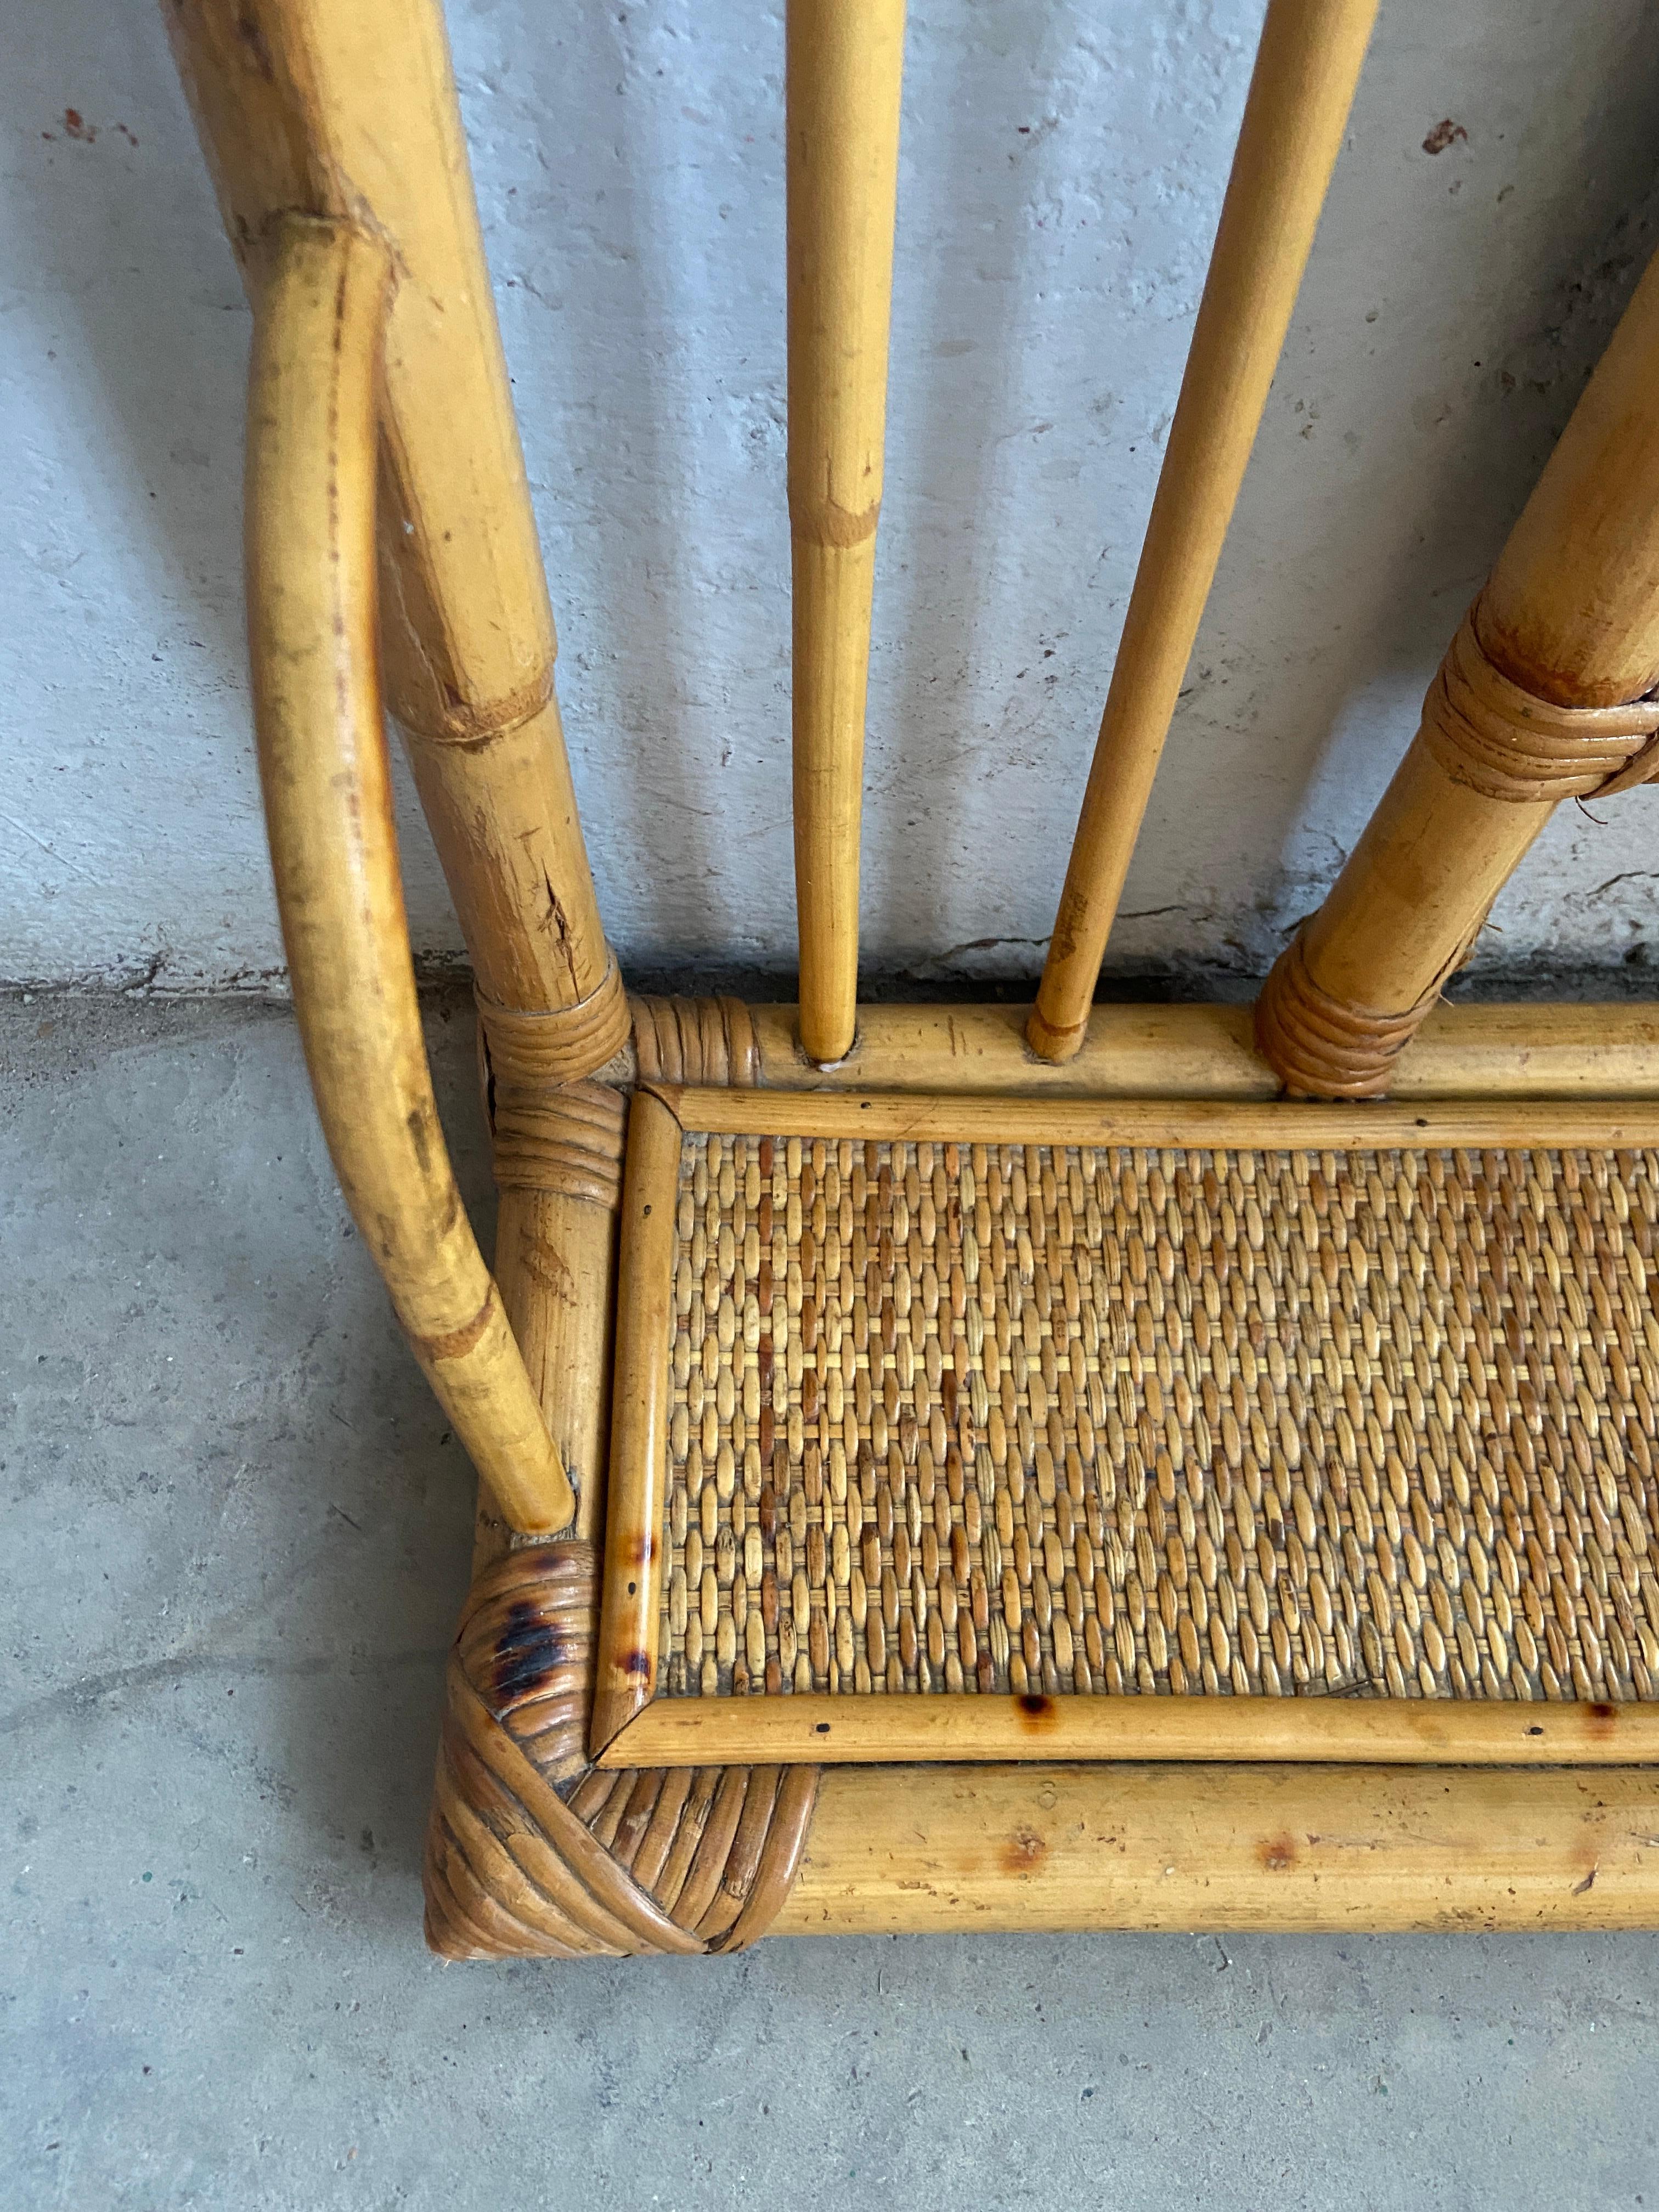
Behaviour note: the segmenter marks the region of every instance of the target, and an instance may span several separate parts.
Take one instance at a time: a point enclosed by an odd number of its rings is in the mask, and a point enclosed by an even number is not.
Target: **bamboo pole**
[[[1103,954],[1206,599],[1280,353],[1374,21],[1376,0],[1270,0],[1210,267],[1109,693],[1029,1038],[1043,1059],[1063,1061],[1080,1049]]]
[[[485,1006],[533,1013],[606,997],[584,1074],[606,1060],[625,1035],[626,1014],[601,930],[552,687],[556,640],[473,198],[441,7],[436,0],[172,0],[165,13],[233,245],[257,299],[272,220],[285,209],[363,222],[386,240],[400,276],[386,332],[382,412],[382,639],[391,707],[401,724]]]
[[[793,811],[803,1048],[815,1063],[834,1063],[852,1048],[855,1028],[862,769],[876,537],[881,496],[904,15],[903,0],[788,0],[787,44],[788,304],[788,492],[793,556]]]
[[[1650,1929],[1659,1925],[1659,1773],[1639,1768],[1590,1771],[1169,1765],[982,1767],[832,1767],[825,1770],[799,1874],[771,1928],[775,1935],[1138,1929],[1191,1931]]]
[[[1659,368],[1659,258],[1650,264],[1493,571],[1429,690],[1419,731],[1326,901],[1275,967],[1259,1002],[1257,1043],[1289,1090],[1312,1096],[1374,1097],[1389,1087],[1395,1062],[1479,934],[1493,900],[1563,799],[1620,790],[1652,773],[1659,705],[1650,695],[1659,682],[1659,412],[1652,400]]]
[[[619,1215],[627,1103],[620,1093],[592,1081],[550,1089],[497,1090],[493,1130],[495,1177],[500,1194],[495,1265],[504,1305],[578,1502],[573,1534],[594,1543],[603,1535]]]
[[[858,1048],[833,1071],[813,1066],[799,1048],[794,1007],[758,1006],[750,1011],[763,1085],[774,1090],[848,1089],[941,1094],[1006,1093],[1038,1097],[1270,1099],[1279,1083],[1253,1048],[1251,1009],[1224,1005],[1096,1005],[1091,1010],[1084,1043],[1076,1058],[1059,1064],[1038,1060],[1024,1040],[1028,1009],[1018,1006],[867,1005],[860,1009]],[[1458,1098],[1659,1096],[1659,1008],[1633,1003],[1436,1005],[1400,1071],[1393,1092],[1399,1102]]]
[[[1603,1765],[1659,1763],[1659,1705],[1437,1698],[1185,1695],[863,1695],[793,1692],[787,1695],[656,1698],[605,1747],[601,1765],[644,1768],[731,1763],[890,1764],[1030,1760],[1309,1761],[1317,1763]]]
[[[400,884],[375,653],[375,399],[392,263],[383,242],[345,222],[284,216],[273,225],[258,309],[251,378],[246,489],[248,608],[256,725],[276,891],[298,1019],[319,1110],[342,1186],[428,1380],[507,1519],[524,1531],[550,1534],[568,1521],[574,1501],[492,1279],[481,1257],[450,1168],[423,1049]]]

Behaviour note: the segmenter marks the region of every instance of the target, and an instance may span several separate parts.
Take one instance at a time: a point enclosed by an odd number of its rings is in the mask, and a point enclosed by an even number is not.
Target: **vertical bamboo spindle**
[[[788,0],[787,41],[788,326],[788,497],[792,531],[793,812],[803,1049],[814,1062],[833,1064],[851,1050],[855,1032],[862,767],[876,536],[881,495],[904,15],[903,0]]]
[[[1209,270],[1116,659],[1044,973],[1026,1035],[1034,1051],[1048,1061],[1068,1060],[1080,1048],[1106,945],[1208,592],[1287,330],[1375,17],[1376,0],[1270,0]]]
[[[390,703],[399,721],[466,939],[486,1018],[581,1007],[579,1075],[604,1061],[626,1036],[626,1007],[602,934],[552,686],[556,641],[483,249],[440,0],[169,0],[166,15],[234,246],[257,295],[268,224],[283,210],[348,217],[372,227],[387,241],[400,274],[386,335],[381,426],[382,640]]]
[[[344,222],[287,216],[273,225],[266,281],[261,285],[251,374],[246,509],[250,644],[260,766],[276,890],[300,1029],[322,1122],[344,1192],[428,1379],[509,1522],[526,1532],[552,1533],[568,1522],[574,1503],[494,1283],[481,1257],[449,1165],[424,1053],[403,905],[375,649],[376,386],[392,266],[384,241]]]
[[[1419,732],[1330,894],[1274,967],[1257,1006],[1257,1045],[1290,1091],[1300,1096],[1381,1096],[1399,1055],[1477,937],[1493,900],[1562,799],[1625,789],[1656,771],[1659,670],[1659,258],[1648,270],[1495,567],[1429,690]]]

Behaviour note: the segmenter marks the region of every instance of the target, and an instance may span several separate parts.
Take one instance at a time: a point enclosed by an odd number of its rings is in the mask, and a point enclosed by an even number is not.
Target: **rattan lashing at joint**
[[[620,1052],[628,1041],[631,1016],[615,957],[609,955],[601,983],[585,999],[568,1007],[532,1011],[507,1007],[477,994],[483,1060],[489,1085],[498,1093],[507,1085],[558,1085],[593,1076]]]
[[[1518,804],[1552,805],[1568,797],[1607,796],[1659,776],[1659,696],[1650,696],[1612,707],[1571,707],[1545,699],[1510,678],[1487,654],[1480,639],[1479,602],[1465,617],[1425,697],[1420,741],[1453,780],[1492,799]]]
[[[471,1590],[453,1651],[426,1858],[427,1936],[430,1948],[448,1959],[701,1953],[742,1948],[764,1933],[792,1886],[809,1831],[819,1779],[816,1767],[722,1767],[608,1771],[588,1766],[584,1745],[593,1677],[598,1607],[598,1559],[592,1546],[574,1539],[520,1547],[483,1571]]]
[[[1256,1049],[1277,1073],[1289,1097],[1364,1100],[1386,1096],[1396,1063],[1441,993],[1443,976],[1413,1008],[1392,1012],[1357,1006],[1325,991],[1314,978],[1307,957],[1305,923],[1270,973],[1255,1006],[1254,1033]],[[1453,971],[1468,954],[1465,945],[1451,964]]]

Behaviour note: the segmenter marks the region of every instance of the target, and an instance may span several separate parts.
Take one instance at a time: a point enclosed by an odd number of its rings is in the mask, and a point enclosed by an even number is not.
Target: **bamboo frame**
[[[678,1171],[682,1127],[670,1109],[651,1091],[637,1091],[630,1114],[629,1152],[622,1217],[622,1270],[633,1291],[619,1316],[617,1367],[612,1397],[611,1478],[607,1498],[604,1607],[590,1737],[600,1747],[654,1692],[660,1568],[661,1480],[666,1448],[666,1401],[661,1382],[672,1309],[672,1194]]]
[[[964,1930],[1570,1930],[1652,1928],[1659,1908],[1659,1773],[1639,1769],[1571,1772],[1358,1767],[1161,1765],[841,1767],[825,1772],[799,1873],[771,1925],[774,1934],[959,1933]]]
[[[1270,0],[1213,252],[1117,655],[1044,972],[1027,1033],[1033,1050],[1048,1060],[1066,1060],[1080,1048],[1105,948],[1200,620],[1294,307],[1375,19],[1376,0]]]
[[[382,635],[391,707],[400,723],[485,1006],[532,1012],[579,1006],[604,993],[604,1015],[585,1073],[610,1056],[626,1034],[626,1012],[599,922],[552,685],[556,644],[483,250],[440,0],[178,0],[166,16],[233,246],[257,301],[272,225],[287,210],[357,221],[382,236],[402,276],[387,319],[383,385]]]
[[[856,1048],[835,1069],[817,1068],[799,1048],[795,1008],[765,1006],[751,1009],[759,1085],[775,1090],[849,1089],[939,1094],[990,1093],[1036,1097],[1273,1099],[1281,1081],[1254,1048],[1252,1008],[1222,1005],[1094,1005],[1078,1054],[1060,1063],[1040,1060],[1024,1041],[1029,1008],[1017,1006],[877,1005],[860,1007]],[[1659,1010],[1644,1004],[1519,1004],[1435,1006],[1396,1071],[1391,1095],[1400,1102],[1462,1098],[1659,1097]]]
[[[1051,1145],[1288,1149],[1515,1147],[1534,1146],[1644,1148],[1659,1145],[1659,1101],[1556,1099],[1424,1101],[1414,1106],[1391,1102],[1359,1106],[1271,1101],[1032,1098],[964,1096],[945,1099],[887,1093],[719,1091],[661,1085],[651,1091],[684,1128],[720,1133]]]
[[[301,1031],[322,1123],[343,1190],[428,1378],[507,1519],[522,1530],[551,1534],[571,1516],[572,1495],[450,1170],[423,1048],[402,898],[374,650],[374,447],[376,384],[392,267],[384,245],[349,224],[289,216],[273,227],[269,275],[260,291],[251,375],[246,494],[248,597],[256,726],[277,897]]]
[[[645,1705],[597,1754],[602,1767],[726,1762],[895,1765],[1021,1760],[1338,1763],[1554,1765],[1659,1763],[1659,1706],[1301,1695],[1278,1698],[1204,1696],[854,1696],[792,1693],[780,1697],[659,1698]]]
[[[787,44],[788,297],[788,490],[793,576],[793,807],[803,1049],[814,1062],[835,1063],[853,1047],[856,1007],[862,769],[876,538],[881,498],[904,15],[903,0],[788,0]]]
[[[1659,681],[1659,421],[1650,400],[1659,368],[1659,258],[1650,265],[1425,703],[1423,723],[1365,830],[1319,910],[1274,968],[1259,1002],[1257,1043],[1288,1088],[1302,1095],[1373,1097],[1389,1088],[1395,1060],[1479,935],[1493,901],[1564,797],[1616,791],[1652,773],[1659,705],[1649,696]]]

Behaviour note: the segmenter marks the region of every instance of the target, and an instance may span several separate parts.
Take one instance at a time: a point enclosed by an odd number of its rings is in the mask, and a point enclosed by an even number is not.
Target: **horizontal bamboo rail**
[[[556,640],[483,248],[439,0],[171,0],[166,15],[233,245],[255,298],[269,259],[272,222],[287,210],[358,221],[385,240],[400,277],[386,320],[382,407],[382,637],[390,704],[408,738],[411,763],[466,939],[486,1016],[586,1006],[585,1074],[608,1058],[626,1035],[626,1012],[599,922],[552,685]]]
[[[1039,1760],[1283,1761],[1531,1765],[1659,1764],[1659,1705],[1393,1698],[1079,1695],[1006,1697],[969,1695],[854,1696],[797,1692],[772,1696],[657,1698],[603,1749],[599,1763],[612,1766],[704,1765],[733,1760],[763,1763],[868,1764]]]
[[[881,1005],[860,1009],[858,1048],[842,1066],[828,1071],[812,1065],[799,1048],[794,1008],[760,1005],[750,1010],[762,1085],[775,1090],[849,1089],[944,1094],[981,1092],[1046,1097],[1272,1099],[1279,1082],[1253,1048],[1251,1008],[1221,1005],[1095,1005],[1078,1055],[1061,1064],[1040,1060],[1024,1042],[1027,1008],[1015,1006]],[[1392,1094],[1400,1102],[1463,1097],[1659,1097],[1659,1008],[1634,1003],[1436,1005],[1398,1073]]]
[[[1190,1931],[1650,1929],[1659,1925],[1659,1772],[1631,1768],[1589,1771],[1256,1765],[1060,1765],[1000,1767],[832,1767],[824,1771],[799,1871],[771,1927],[779,1935],[1137,1929]]]
[[[1271,0],[1192,343],[1112,678],[1041,987],[1027,1032],[1034,1051],[1048,1060],[1066,1060],[1080,1049],[1102,961],[1204,608],[1285,338],[1375,18],[1376,0]]]
[[[877,527],[881,500],[904,16],[903,0],[789,0],[787,15],[788,333],[788,491],[793,560],[793,808],[803,1048],[813,1061],[833,1064],[852,1048],[855,1025],[863,756]]]
[[[731,1091],[661,1085],[651,1089],[685,1128],[732,1134],[1022,1144],[1294,1150],[1580,1147],[1610,1150],[1659,1146],[1659,1100],[1481,1100],[1333,1105],[1267,1101],[989,1097],[967,1095],[942,1098],[891,1092],[750,1091]]]
[[[289,216],[273,225],[258,304],[250,390],[246,492],[248,607],[256,726],[275,880],[296,1012],[322,1123],[345,1195],[429,1381],[507,1520],[525,1531],[551,1533],[568,1521],[574,1502],[493,1281],[478,1251],[448,1160],[424,1054],[402,896],[375,653],[375,399],[392,263],[383,242],[347,223]]]
[[[1659,760],[1659,258],[1650,266],[1492,573],[1427,694],[1420,727],[1360,840],[1322,906],[1275,966],[1260,1000],[1256,1030],[1260,1050],[1293,1094],[1372,1097],[1390,1088],[1396,1063],[1479,934],[1492,902],[1563,799],[1611,793],[1650,776]]]

